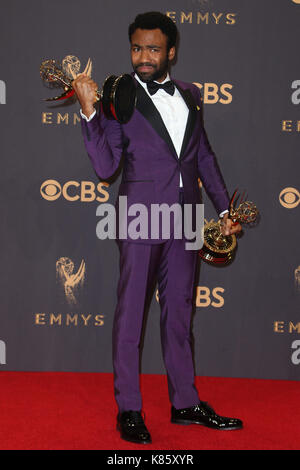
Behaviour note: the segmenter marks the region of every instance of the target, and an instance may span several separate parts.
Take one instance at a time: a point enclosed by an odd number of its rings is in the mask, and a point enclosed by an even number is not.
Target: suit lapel
[[[177,159],[177,154],[171,138],[165,126],[160,114],[151,99],[141,85],[137,81],[137,98],[136,107],[141,114],[145,117],[155,130],[166,143],[170,149],[173,155]]]
[[[189,110],[189,112],[186,127],[179,158],[180,159],[182,158],[189,142],[192,136],[196,120],[197,114],[197,109],[195,101],[191,92],[189,89],[182,89],[175,80],[173,80],[176,86],[183,98]]]

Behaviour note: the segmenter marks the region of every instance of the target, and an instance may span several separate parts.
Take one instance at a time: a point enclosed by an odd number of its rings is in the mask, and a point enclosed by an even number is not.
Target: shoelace
[[[126,418],[126,423],[130,425],[144,425],[145,414],[143,412],[143,417],[142,414],[136,411],[131,411],[131,415]]]
[[[202,411],[203,413],[203,409],[207,414],[211,415],[215,415],[216,414],[214,410],[210,407],[208,403],[206,402],[201,401],[200,404],[199,404],[194,407],[194,411]]]

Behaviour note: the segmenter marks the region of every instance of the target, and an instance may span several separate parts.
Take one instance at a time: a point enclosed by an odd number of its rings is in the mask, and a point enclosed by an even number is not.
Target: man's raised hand
[[[75,92],[80,103],[83,114],[88,117],[94,112],[94,104],[97,100],[97,95],[98,85],[91,79],[92,63],[90,58],[83,73],[79,73],[77,76],[69,66],[69,71],[73,78],[72,86]]]

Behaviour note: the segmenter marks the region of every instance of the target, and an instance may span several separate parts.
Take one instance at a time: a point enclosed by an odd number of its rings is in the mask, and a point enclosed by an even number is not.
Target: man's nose
[[[140,61],[143,62],[148,62],[149,60],[149,51],[147,49],[143,49],[141,50]]]

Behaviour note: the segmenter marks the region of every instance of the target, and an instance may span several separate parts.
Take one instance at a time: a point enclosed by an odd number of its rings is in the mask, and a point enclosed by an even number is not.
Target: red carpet
[[[300,449],[300,382],[245,379],[217,378],[197,378],[197,385],[202,400],[207,401],[222,415],[241,418],[246,426],[240,431],[214,431],[198,425],[182,426],[170,423],[166,377],[158,375],[143,375],[141,381],[147,425],[152,435],[153,444],[144,446],[127,443],[120,438],[115,426],[115,419],[117,411],[113,396],[112,374],[66,373],[44,373],[0,372],[0,450],[56,449],[81,450],[103,449],[108,450],[189,450],[202,449],[225,450],[230,449],[239,450]]]

